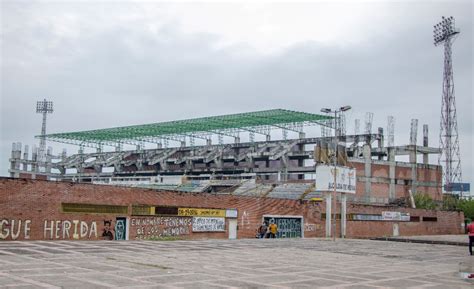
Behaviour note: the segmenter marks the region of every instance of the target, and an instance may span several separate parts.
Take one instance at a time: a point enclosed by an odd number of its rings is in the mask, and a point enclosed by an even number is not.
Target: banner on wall
[[[178,216],[192,216],[213,217],[225,217],[226,215],[226,210],[220,209],[213,209],[193,208],[178,208]]]
[[[316,168],[315,191],[320,192],[326,192],[334,190],[334,174],[336,174],[336,192],[355,194],[356,192],[356,172],[355,168],[352,168],[340,166],[317,165]]]
[[[382,220],[387,221],[410,221],[410,214],[408,213],[397,212],[387,211],[383,211],[382,214]]]
[[[193,217],[192,230],[194,232],[220,232],[225,231],[225,218],[205,217]]]

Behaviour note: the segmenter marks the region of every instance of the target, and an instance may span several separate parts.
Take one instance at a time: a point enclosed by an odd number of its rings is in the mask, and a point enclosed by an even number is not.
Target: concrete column
[[[304,139],[305,137],[305,133],[303,132],[299,132],[299,137],[300,139]]]
[[[384,134],[383,134],[384,132],[382,127],[379,127],[378,130],[379,137],[378,142],[378,148],[380,149],[384,147]],[[383,160],[383,156],[381,155],[379,155],[378,158],[379,160]]]
[[[35,146],[33,146],[32,151],[32,164],[31,171],[33,172],[37,172],[39,171],[38,164],[38,148]],[[33,180],[35,178],[35,174],[33,174],[32,176]]]
[[[346,211],[347,203],[347,196],[345,193],[341,193],[341,238],[345,238],[346,234]]]
[[[332,194],[331,192],[327,192],[326,195],[326,224],[325,222],[326,237],[329,238],[331,237],[331,220],[332,220],[331,216],[332,216],[331,212],[332,200]]]
[[[212,139],[206,139],[206,145],[208,146],[212,145]]]
[[[267,134],[269,135],[266,135],[266,141],[270,141],[271,139],[271,135]]]
[[[423,145],[424,147],[428,147],[428,126],[429,125],[425,124],[423,126]],[[429,158],[427,153],[423,154],[423,164],[428,164],[429,162]]]
[[[417,166],[416,145],[415,145],[411,147],[413,149],[409,154],[409,160],[411,168],[411,190],[412,194],[416,193],[417,189]]]
[[[395,170],[396,166],[395,157],[395,152],[394,148],[388,148],[388,153],[389,173],[389,199],[391,199],[395,198],[396,194],[395,189]]]
[[[45,172],[47,173],[51,173],[52,165],[52,147],[48,147],[46,156],[45,157]]]
[[[21,151],[21,143],[12,143],[12,147],[10,163],[10,169],[13,170],[11,171],[16,170],[16,172],[10,172],[10,177],[14,177],[18,178],[19,176],[18,170],[20,169]]]
[[[370,201],[371,193],[371,167],[372,163],[371,156],[371,149],[370,145],[366,144],[365,143],[362,149],[363,149],[363,155],[365,163],[364,169],[365,183],[365,192],[364,196],[366,200]]]
[[[25,145],[25,148],[23,156],[23,166],[22,170],[26,172],[27,170],[28,172],[28,163],[27,161],[29,157],[29,146],[27,145]]]
[[[240,137],[235,137],[234,139],[234,143],[237,144],[241,143],[240,142]]]

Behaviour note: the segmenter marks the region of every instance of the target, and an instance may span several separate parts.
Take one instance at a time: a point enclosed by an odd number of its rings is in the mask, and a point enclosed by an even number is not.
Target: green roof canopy
[[[49,140],[53,141],[87,146],[93,144],[117,145],[119,143],[133,143],[139,141],[146,141],[155,142],[160,139],[177,139],[187,136],[201,138],[209,138],[210,135],[217,134],[233,136],[238,132],[245,131],[264,134],[270,130],[276,128],[292,130],[296,131],[301,130],[303,126],[320,124],[325,125],[326,121],[333,118],[327,116],[302,112],[279,109],[261,111],[217,116],[205,117],[149,124],[74,132],[47,134],[45,137]]]

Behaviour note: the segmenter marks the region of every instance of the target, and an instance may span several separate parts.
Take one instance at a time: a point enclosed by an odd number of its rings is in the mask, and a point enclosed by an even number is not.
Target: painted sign
[[[387,211],[383,211],[382,214],[382,220],[387,221],[410,221],[410,214],[408,213],[397,212]]]
[[[178,208],[178,216],[186,216],[207,217],[225,217],[226,215],[226,210],[218,209],[213,209],[193,208]]]
[[[336,192],[355,194],[356,192],[356,172],[355,168],[353,168],[338,166],[337,167],[325,165],[316,165],[316,170],[315,191],[322,192],[333,191],[335,186],[334,181],[334,174],[336,174]]]
[[[226,212],[225,217],[230,218],[236,218],[238,217],[238,213],[237,209],[227,209]]]
[[[193,217],[192,231],[195,232],[218,232],[225,231],[225,218],[207,217]]]
[[[265,217],[264,220],[267,224],[274,223],[277,225],[277,231],[276,238],[297,238],[302,237],[302,219],[298,217]]]
[[[182,236],[190,234],[190,227],[193,220],[189,217],[135,217],[130,219],[130,229],[131,235],[135,235],[135,239],[149,239],[166,237],[173,236]]]

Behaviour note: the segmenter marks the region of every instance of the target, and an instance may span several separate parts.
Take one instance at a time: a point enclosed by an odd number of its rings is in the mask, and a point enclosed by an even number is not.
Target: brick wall
[[[36,180],[0,178],[0,239],[12,240],[67,239],[81,239],[88,240],[101,239],[106,225],[103,221],[112,220],[112,228],[118,217],[127,217],[130,239],[154,237],[175,236],[182,238],[228,238],[229,222],[234,219],[238,222],[237,238],[255,238],[255,232],[262,220],[263,216],[287,216],[302,217],[303,222],[302,226],[305,237],[323,237],[325,233],[323,215],[325,208],[324,203],[304,202],[297,200],[245,197],[199,193],[158,192],[144,189]],[[368,237],[392,235],[395,222],[399,224],[400,235],[435,234],[450,234],[461,233],[462,213],[415,210],[406,208],[365,206],[350,204],[347,209],[348,214],[379,214],[383,211],[394,211],[407,212],[414,216],[420,216],[420,222],[358,221],[347,221],[347,237]],[[192,232],[192,217],[164,216],[132,216],[132,205],[166,206],[192,208],[227,209],[237,209],[237,219],[225,218],[226,225],[224,232]],[[77,213],[66,213],[62,211],[61,203],[128,206],[128,214]],[[422,217],[437,217],[437,221],[424,222]],[[150,219],[146,225],[141,224],[143,219]],[[148,231],[148,234],[141,234],[140,230]]]

